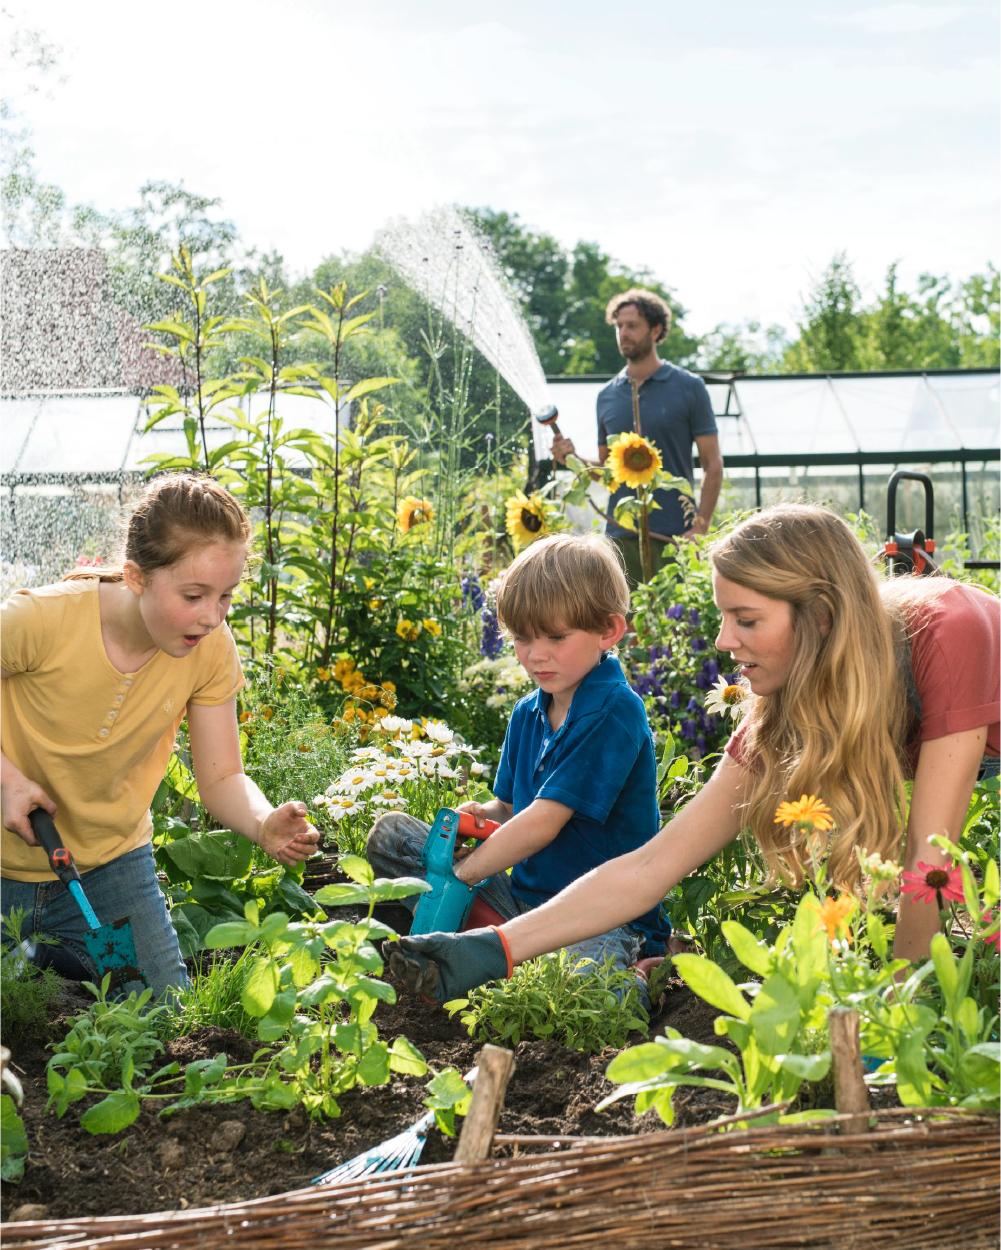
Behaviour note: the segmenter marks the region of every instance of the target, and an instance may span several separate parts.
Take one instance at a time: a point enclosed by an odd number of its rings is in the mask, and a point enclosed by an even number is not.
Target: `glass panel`
[[[166,427],[166,423],[145,434],[134,432],[122,467],[125,472],[148,472],[152,466],[143,462],[150,454],[161,453],[178,456],[187,456],[188,452],[186,439],[182,429]],[[240,436],[229,426],[206,427],[206,440],[211,451]],[[201,447],[200,435],[197,446]]]
[[[741,411],[750,429],[757,452],[762,455],[788,453],[793,457],[798,453],[826,453],[851,452],[857,449],[857,440],[837,403],[827,377],[804,379],[737,379],[734,384]]]
[[[943,411],[921,376],[899,377],[873,377],[864,378],[833,378],[832,385],[850,424],[857,433],[861,449],[870,452],[905,450],[944,450],[958,447],[958,440]]]
[[[65,473],[112,472],[121,469],[136,424],[139,402],[135,396],[88,396],[45,398],[18,464],[18,471],[36,473]]]
[[[44,401],[38,398],[22,399],[3,399],[1,405],[3,438],[0,442],[0,471],[7,473],[15,472],[20,466],[19,462],[32,424],[40,411]]]
[[[999,424],[1001,420],[1001,396],[999,392],[999,378],[997,374],[953,374],[928,376],[927,384],[940,402],[959,438],[962,446],[970,448],[995,448],[999,446]]]
[[[728,400],[730,396],[730,383],[720,383],[706,382],[707,387],[714,414],[718,417],[726,414]],[[735,406],[731,401],[730,408],[731,415],[735,411]]]

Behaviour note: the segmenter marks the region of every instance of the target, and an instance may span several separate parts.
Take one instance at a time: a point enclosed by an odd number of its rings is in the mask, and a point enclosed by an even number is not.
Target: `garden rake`
[[[435,1113],[432,1109],[406,1130],[366,1152],[331,1169],[313,1179],[312,1184],[333,1184],[344,1183],[408,1168],[418,1164],[429,1131],[435,1121]],[[462,1078],[470,1085],[475,1079],[479,1069],[475,1066]]]

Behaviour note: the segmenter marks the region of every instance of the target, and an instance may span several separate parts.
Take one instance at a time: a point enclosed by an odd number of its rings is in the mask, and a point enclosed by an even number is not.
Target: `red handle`
[[[500,823],[486,819],[484,827],[477,827],[473,813],[467,812],[459,812],[458,834],[463,837],[474,837],[482,841],[500,827]]]

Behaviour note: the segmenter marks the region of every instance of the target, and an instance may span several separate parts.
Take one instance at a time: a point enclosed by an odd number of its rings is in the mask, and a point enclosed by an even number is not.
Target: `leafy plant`
[[[242,1002],[243,989],[250,970],[254,949],[253,945],[248,945],[235,960],[213,953],[210,957],[202,953],[190,982],[176,997],[176,1011],[171,1021],[171,1036],[183,1036],[203,1027],[233,1028],[248,1038],[256,1035],[256,1020],[246,1012]]]
[[[18,1114],[14,1100],[10,1094],[0,1094],[0,1179],[9,1183],[18,1183],[22,1178],[29,1145],[23,1121]]]
[[[423,1105],[434,1111],[436,1124],[441,1131],[448,1136],[455,1136],[455,1116],[468,1114],[472,1090],[455,1067],[447,1067],[432,1078],[427,1087],[429,1096],[424,1100]]]
[[[22,942],[37,943],[50,940],[36,934],[27,939],[22,936],[26,910],[18,908],[0,919],[0,930],[3,936],[3,956],[0,960],[0,1014],[4,1042],[10,1050],[15,1051],[47,1026],[51,1018],[53,1008],[59,1000],[62,991],[59,977],[52,968],[41,968],[24,955]]]
[[[368,917],[357,923],[339,921],[292,924],[278,912],[260,921],[252,904],[247,905],[245,921],[219,925],[207,935],[207,945],[223,948],[255,941],[259,952],[254,954],[240,995],[244,1010],[258,1021],[257,1037],[269,1043],[289,1035],[273,1061],[295,1099],[314,1115],[338,1116],[337,1096],[357,1084],[386,1084],[392,1071],[423,1075],[427,1064],[413,1046],[402,1036],[391,1044],[381,1041],[371,1018],[379,1001],[396,1001],[393,987],[377,978],[384,966],[372,941],[396,935],[371,917],[375,904],[428,890],[427,883],[410,878],[378,882],[366,860],[348,855],[340,863],[353,884],[327,886],[317,893],[318,901],[335,906],[361,902],[368,907]]]
[[[575,958],[565,950],[520,964],[502,985],[490,984],[473,989],[467,997],[444,1004],[450,1015],[458,1015],[474,1040],[498,1040],[516,1045],[526,1038],[551,1039],[571,1049],[595,1053],[609,1046],[621,1047],[630,1032],[647,1029],[647,1014],[640,1002],[636,979],[630,972],[615,968],[609,956],[602,965],[590,959]]]

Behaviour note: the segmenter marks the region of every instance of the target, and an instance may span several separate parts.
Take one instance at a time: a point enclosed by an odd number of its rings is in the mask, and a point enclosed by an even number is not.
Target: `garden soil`
[[[92,1136],[78,1125],[87,1101],[71,1106],[62,1120],[46,1111],[45,1065],[52,1052],[44,1044],[66,1035],[69,1017],[85,1008],[89,1000],[83,990],[68,984],[63,1009],[42,1039],[12,1057],[26,1091],[22,1114],[31,1148],[21,1183],[2,1185],[2,1217],[9,1220],[22,1204],[42,1204],[47,1218],[128,1214],[215,1204],[277,1194],[308,1185],[314,1176],[394,1136],[423,1115],[426,1079],[393,1077],[388,1086],[355,1089],[341,1097],[342,1116],[336,1120],[312,1123],[300,1107],[290,1114],[257,1112],[247,1100],[222,1107],[189,1108],[162,1121],[150,1107],[124,1132],[111,1136]],[[515,1047],[516,1067],[500,1119],[499,1132],[533,1135],[593,1135],[642,1133],[665,1127],[654,1112],[636,1118],[627,1099],[598,1114],[593,1107],[615,1088],[603,1075],[615,1051],[590,1056],[549,1042],[530,1041]],[[406,1035],[436,1069],[452,1064],[463,1072],[472,1067],[480,1045],[471,1041],[460,1023],[437,1008],[402,992],[396,1005],[380,1004],[374,1018],[384,1038]],[[716,1012],[677,981],[671,985],[661,1012],[650,1025],[651,1039],[669,1025],[698,1041],[717,1042],[712,1025]],[[235,1031],[207,1028],[172,1043],[163,1062],[175,1059],[182,1064],[225,1051],[232,1062],[249,1062],[256,1046]],[[732,1101],[714,1091],[691,1088],[678,1094],[678,1127],[702,1123],[732,1110]],[[421,1162],[450,1160],[456,1141],[432,1130]]]

